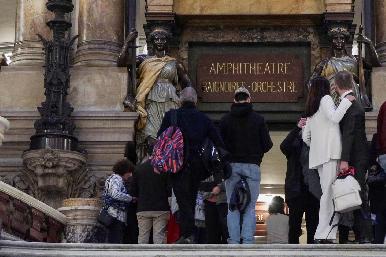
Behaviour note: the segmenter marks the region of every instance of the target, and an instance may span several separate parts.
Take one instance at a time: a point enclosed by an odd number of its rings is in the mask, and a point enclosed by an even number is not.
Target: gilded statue
[[[362,43],[366,44],[371,63],[364,63],[360,55],[358,55],[358,59],[348,54],[346,47],[346,43],[350,36],[350,34],[346,26],[342,25],[331,26],[328,33],[331,43],[331,57],[323,60],[316,66],[311,77],[311,79],[317,76],[321,76],[327,78],[331,84],[337,72],[345,70],[352,73],[355,81],[353,85],[353,90],[358,100],[362,102],[363,107],[368,108],[369,103],[367,98],[364,79],[360,86],[361,77],[363,77],[363,64],[367,67],[377,67],[381,66],[374,46],[370,39],[361,34],[357,34],[357,41],[361,54]],[[339,102],[339,97],[337,93],[332,90],[332,95],[335,102],[337,105]]]
[[[174,58],[167,55],[168,42],[171,37],[170,33],[166,28],[160,27],[155,27],[149,35],[152,46],[153,54],[146,56],[136,56],[137,74],[138,80],[136,88],[135,99],[126,98],[127,106],[132,106],[139,116],[136,126],[136,134],[137,154],[140,161],[144,155],[143,148],[146,137],[156,138],[160,126],[165,113],[171,109],[178,108],[179,104],[179,98],[177,94],[178,89],[180,89],[191,86],[191,82],[183,65]],[[120,55],[120,59],[124,59],[124,55]],[[127,41],[124,47],[129,47]],[[130,34],[126,41],[130,39]],[[122,52],[127,51],[123,48]]]

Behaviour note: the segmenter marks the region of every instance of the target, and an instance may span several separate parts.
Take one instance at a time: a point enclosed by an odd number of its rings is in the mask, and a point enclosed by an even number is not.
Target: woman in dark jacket
[[[280,145],[280,149],[287,159],[287,169],[285,181],[285,194],[286,202],[289,208],[289,231],[288,240],[290,244],[299,244],[299,238],[301,235],[301,226],[303,214],[305,212],[307,232],[307,243],[311,245],[314,241],[314,236],[318,223],[319,201],[317,197],[309,191],[309,187],[305,184],[305,176],[303,176],[303,169],[306,169],[305,173],[313,172],[317,175],[317,172],[308,169],[308,165],[302,165],[303,160],[302,160],[306,146],[303,142],[301,135],[301,129],[305,124],[306,119],[301,118],[298,123],[296,128],[291,131]],[[306,154],[305,158],[308,159],[308,155]],[[315,184],[319,185],[318,180]],[[308,182],[308,177],[306,177]]]
[[[384,200],[386,196],[386,190],[385,183],[379,182],[375,183],[369,183],[369,198],[371,213],[375,214],[376,219],[375,217],[374,236],[375,234],[374,241],[375,244],[384,244],[384,240],[386,235],[386,201]],[[371,142],[370,153],[369,177],[372,172],[382,172],[381,165],[376,161],[379,157],[380,153],[382,153],[379,140],[378,134],[374,134]]]

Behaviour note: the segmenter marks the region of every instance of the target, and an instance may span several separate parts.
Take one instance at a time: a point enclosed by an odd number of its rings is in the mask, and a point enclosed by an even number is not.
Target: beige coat
[[[303,130],[302,136],[305,143],[310,146],[309,159],[309,168],[314,169],[323,164],[331,160],[339,160],[341,157],[342,146],[341,139],[341,135],[339,123],[352,103],[344,97],[337,109],[331,96],[327,95],[321,99],[319,109],[312,117],[308,119],[306,125]]]

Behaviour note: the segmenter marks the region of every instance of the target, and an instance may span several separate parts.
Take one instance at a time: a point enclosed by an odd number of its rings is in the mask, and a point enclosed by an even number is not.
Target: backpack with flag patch
[[[184,163],[184,141],[183,136],[181,130],[177,126],[177,110],[171,110],[171,126],[166,129],[158,138],[153,150],[151,157],[151,163],[155,170],[160,173],[176,173],[181,170]]]

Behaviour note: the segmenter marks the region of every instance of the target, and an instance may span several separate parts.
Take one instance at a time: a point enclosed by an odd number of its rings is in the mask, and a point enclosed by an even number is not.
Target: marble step
[[[263,257],[271,257],[288,256],[295,257],[299,256],[320,257],[343,257],[347,256],[354,257],[382,257],[386,256],[386,245],[244,245],[146,245],[122,245],[100,244],[93,244],[45,243],[0,240],[0,257],[20,257],[24,256],[33,257],[62,257],[66,256],[79,257],[89,256],[90,257],[119,257],[123,256],[148,257],[213,257],[252,257],[256,256]]]

